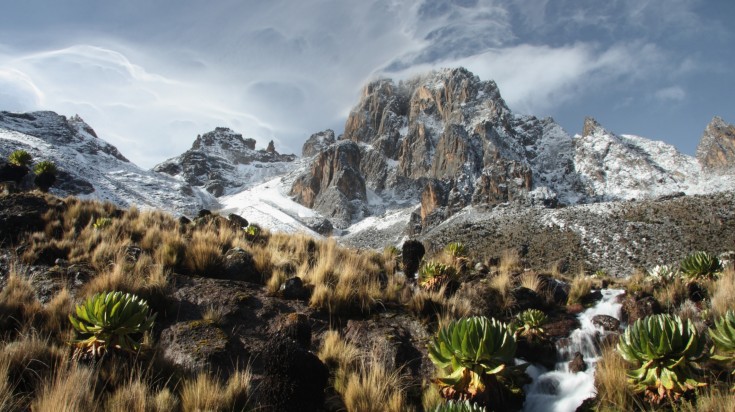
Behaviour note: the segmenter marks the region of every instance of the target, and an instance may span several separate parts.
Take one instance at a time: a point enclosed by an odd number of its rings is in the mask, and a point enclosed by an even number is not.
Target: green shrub
[[[54,175],[57,173],[57,169],[54,163],[50,161],[45,160],[38,163],[34,166],[33,170],[36,175],[49,174]]]
[[[723,267],[717,256],[711,255],[706,252],[700,251],[691,254],[682,260],[680,267],[682,274],[686,277],[691,280],[712,279],[716,277],[719,273],[723,271]]]
[[[482,316],[476,316],[453,321],[441,328],[428,347],[428,355],[437,368],[439,374],[437,381],[445,397],[453,398],[457,394],[463,394],[473,397],[486,393],[495,394],[504,389],[519,390],[521,381],[528,379],[524,372],[525,364],[519,367],[513,366],[516,347],[516,339],[505,323]]]
[[[435,290],[457,277],[457,272],[455,268],[444,264],[432,261],[428,261],[419,270],[419,274],[418,278],[420,286],[428,290]]]
[[[134,295],[133,294],[118,292],[97,293],[75,308],[76,315],[69,315],[70,322],[79,335],[79,339],[72,343],[76,346],[75,358],[87,353],[96,356],[100,356],[106,351],[112,348],[135,353],[140,347],[140,335],[146,331],[152,328],[156,315],[151,315],[147,302]]]
[[[545,337],[545,331],[541,326],[548,322],[548,317],[543,311],[536,309],[528,309],[523,312],[519,313],[512,325],[516,335],[519,336],[525,337],[530,340]]]
[[[23,167],[27,167],[32,161],[32,157],[27,151],[23,150],[17,150],[13,152],[8,156],[8,162],[14,166]]]
[[[628,371],[628,380],[635,393],[642,393],[651,403],[659,403],[665,399],[677,400],[683,393],[705,384],[695,380],[697,369],[696,363],[703,355],[706,341],[697,331],[693,323],[671,315],[663,314],[650,316],[638,320],[626,329],[618,343],[617,350],[624,359],[631,364]]]

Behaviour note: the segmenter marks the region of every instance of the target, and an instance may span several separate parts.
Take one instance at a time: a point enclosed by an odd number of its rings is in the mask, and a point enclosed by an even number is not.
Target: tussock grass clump
[[[184,382],[180,394],[182,411],[219,411],[224,412],[228,411],[243,410],[247,407],[250,401],[252,376],[250,370],[246,369],[245,371],[237,371],[231,375],[228,381],[224,385],[215,378],[205,373],[199,373],[195,379]]]
[[[500,259],[499,272],[507,274],[513,272],[519,272],[522,268],[520,255],[517,249],[505,249],[502,253]]]
[[[388,372],[380,363],[373,362],[362,366],[359,371],[353,373],[348,377],[346,387],[343,394],[344,401],[348,412],[409,412],[415,410],[406,404],[401,374],[397,371]]]
[[[600,410],[623,411],[635,410],[634,406],[637,402],[633,393],[628,386],[626,369],[627,365],[626,361],[619,355],[613,346],[603,346],[601,358],[597,364],[594,377],[598,403]]]
[[[363,412],[361,411],[409,411],[413,410],[407,402],[405,395],[406,388],[399,370],[388,370],[381,360],[376,358],[373,352],[366,356],[354,345],[342,339],[337,331],[330,330],[325,332],[318,356],[331,371],[330,385],[341,397],[347,411]]]
[[[590,293],[593,285],[593,280],[581,273],[573,278],[571,283],[567,301],[568,305],[578,304],[582,303],[582,299]]]
[[[710,283],[709,290],[711,298],[711,307],[713,314],[719,316],[723,315],[729,310],[735,310],[735,269],[730,268],[721,274],[717,281]]]
[[[27,278],[18,273],[17,267],[13,266],[10,270],[7,282],[5,286],[0,292],[0,336],[7,334],[13,334],[18,332],[25,327],[32,325],[37,319],[42,310],[42,306],[37,300],[33,286]]]
[[[67,412],[90,411],[95,409],[96,401],[95,403],[94,371],[90,368],[75,363],[69,364],[67,368],[57,370],[53,378],[45,382],[37,398],[33,402],[30,408],[34,411],[45,412]]]

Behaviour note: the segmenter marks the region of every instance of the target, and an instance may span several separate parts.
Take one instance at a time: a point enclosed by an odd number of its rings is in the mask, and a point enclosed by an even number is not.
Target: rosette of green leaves
[[[545,332],[541,326],[548,322],[548,317],[543,311],[536,309],[528,309],[516,315],[516,319],[513,323],[513,328],[516,334],[531,339],[544,337]]]
[[[13,152],[8,156],[8,163],[12,164],[12,165],[20,167],[27,167],[32,161],[32,157],[27,151],[23,150],[17,150]]]
[[[696,362],[702,357],[705,346],[705,340],[697,331],[693,324],[676,316],[661,314],[640,319],[626,329],[618,343],[617,350],[626,361],[632,364],[628,372],[628,379],[636,393],[643,392],[651,401],[657,403],[667,397],[677,399],[683,393],[705,384],[696,380],[698,368]]]
[[[454,258],[466,257],[467,253],[466,248],[463,243],[459,242],[450,242],[445,248],[445,252],[449,255]]]
[[[514,335],[505,324],[495,319],[482,316],[476,316],[453,321],[441,328],[428,347],[428,353],[431,360],[439,370],[438,383],[444,387],[448,386],[458,392],[474,395],[485,391],[486,381],[487,376],[502,374],[508,367],[513,365],[516,348],[516,343]]]
[[[716,277],[719,273],[723,271],[723,267],[718,257],[705,252],[701,251],[690,254],[681,261],[680,268],[683,275],[691,280],[712,279]]]
[[[722,362],[730,363],[735,362],[735,312],[729,310],[725,315],[715,320],[715,327],[709,329],[710,336],[713,342],[712,353],[711,359]],[[735,370],[733,370],[731,375],[735,375]],[[735,386],[732,387],[735,391]]]
[[[652,282],[660,284],[664,284],[672,282],[675,278],[679,276],[679,270],[677,267],[669,265],[657,265],[648,271],[649,278]]]
[[[431,261],[427,262],[420,268],[418,277],[419,285],[425,289],[437,289],[457,276],[457,272],[454,267],[437,262]]]
[[[116,292],[98,293],[88,298],[81,304],[76,306],[75,313],[69,316],[70,322],[79,335],[79,339],[73,342],[77,349],[77,356],[83,353],[99,356],[111,348],[132,352],[139,350],[142,334],[152,328],[156,314],[151,315],[148,303],[131,293]]]
[[[434,410],[434,412],[486,412],[486,408],[478,405],[467,400],[463,401],[459,401],[449,400],[448,402],[438,405]]]
[[[36,175],[47,174],[55,175],[57,173],[57,169],[54,163],[48,160],[44,160],[36,164],[33,169]]]

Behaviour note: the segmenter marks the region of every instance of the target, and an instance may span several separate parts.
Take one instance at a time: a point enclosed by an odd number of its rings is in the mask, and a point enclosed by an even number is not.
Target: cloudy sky
[[[298,153],[309,134],[331,127],[339,134],[364,82],[377,77],[403,78],[435,68],[465,66],[484,80],[495,79],[509,107],[515,112],[554,117],[569,133],[580,133],[584,116],[593,116],[609,130],[666,141],[692,155],[703,129],[715,114],[735,123],[735,56],[734,1],[730,0],[334,0],[216,0],[128,0],[113,2],[94,0],[3,0],[0,16],[0,110],[23,111],[46,109],[67,115],[80,114],[98,133],[140,166],[150,167],[189,148],[196,135],[224,125],[255,139],[262,148],[273,138],[279,151]]]

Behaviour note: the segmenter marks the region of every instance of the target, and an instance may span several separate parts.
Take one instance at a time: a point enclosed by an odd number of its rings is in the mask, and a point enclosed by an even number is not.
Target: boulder
[[[652,295],[640,292],[633,292],[635,293],[626,294],[622,300],[621,317],[621,321],[631,324],[637,320],[653,314],[661,314],[661,308],[657,300]]]
[[[297,277],[293,277],[288,279],[283,283],[279,289],[279,294],[285,299],[291,299],[304,300],[309,298],[309,290],[305,287],[301,278]]]
[[[236,347],[222,329],[211,321],[199,320],[193,320],[173,324],[162,331],[159,341],[159,345],[163,350],[163,357],[174,364],[184,368],[191,372],[195,372],[211,370],[223,375],[227,375],[233,371],[237,365],[232,365],[238,362],[245,363],[245,358],[242,354],[242,350]],[[238,360],[237,353],[241,355]],[[245,367],[242,363],[239,367]]]
[[[243,249],[235,247],[229,250],[225,253],[223,260],[223,268],[222,272],[225,279],[239,280],[243,280],[248,282],[262,284],[263,280],[261,275],[257,270],[255,263],[251,254]]]
[[[256,390],[256,396],[259,406],[257,410],[275,412],[322,411],[324,406],[325,394],[329,376],[329,371],[317,356],[299,346],[296,342],[288,338],[274,337],[271,345],[267,346],[262,356],[263,362],[265,366],[262,379]]]
[[[568,366],[570,372],[573,373],[583,372],[587,370],[588,365],[584,360],[583,355],[579,352],[575,352],[574,357],[569,363]]]
[[[232,213],[228,214],[228,218],[233,228],[237,230],[247,227],[249,223],[246,219],[236,214]]]
[[[607,315],[602,314],[594,315],[591,320],[593,324],[602,328],[606,331],[614,332],[619,330],[620,325],[620,321],[614,317]]]

